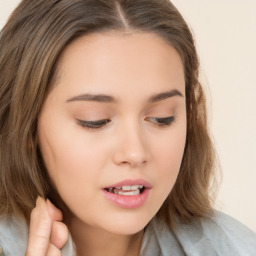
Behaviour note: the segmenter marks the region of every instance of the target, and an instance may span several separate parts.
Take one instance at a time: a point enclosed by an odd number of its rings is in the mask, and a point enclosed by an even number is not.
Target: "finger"
[[[28,247],[27,248],[26,256],[45,256],[47,252],[49,245],[51,231],[52,221],[49,215],[46,203],[44,199],[40,197],[39,196],[36,202],[36,207],[32,210],[31,215],[29,233]]]
[[[47,256],[61,256],[62,255],[60,250],[53,245],[54,244],[49,244],[48,251],[46,255]]]
[[[63,223],[62,222],[54,221],[52,225],[52,229],[50,238],[50,242],[59,249],[63,248],[66,243],[67,243],[69,234],[67,226]]]
[[[48,212],[50,216],[53,221],[61,221],[63,217],[62,214],[62,212],[58,209],[51,203],[49,199],[47,199],[46,202],[47,207],[48,211]]]

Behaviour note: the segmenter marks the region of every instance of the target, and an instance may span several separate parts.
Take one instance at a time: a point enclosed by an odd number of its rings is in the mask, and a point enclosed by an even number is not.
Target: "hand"
[[[67,241],[68,239],[68,230],[66,225],[61,222],[63,217],[61,211],[56,208],[47,198],[46,202],[43,198],[39,197],[36,202],[36,207],[32,210],[30,224],[28,245],[27,249],[26,256],[61,256],[61,250]]]

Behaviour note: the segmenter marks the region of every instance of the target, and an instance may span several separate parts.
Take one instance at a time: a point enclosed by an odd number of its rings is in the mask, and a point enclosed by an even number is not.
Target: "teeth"
[[[135,190],[133,191],[140,189],[144,187],[141,185],[134,185],[132,186],[122,186],[122,190],[124,191],[128,191]]]
[[[127,192],[123,191],[116,191],[115,189],[114,193],[117,194],[126,196],[130,196],[139,195],[140,194],[140,190],[138,189],[136,190]]]
[[[131,190],[131,186],[122,186],[122,190],[125,191],[130,191]]]
[[[127,196],[139,195],[141,193],[140,189],[141,189],[145,186],[141,185],[135,185],[131,186],[125,185],[126,186],[119,187],[115,187],[107,189],[110,192],[116,194]]]

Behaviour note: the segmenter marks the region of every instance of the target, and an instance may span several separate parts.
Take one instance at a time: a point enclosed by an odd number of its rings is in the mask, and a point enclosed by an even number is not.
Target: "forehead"
[[[165,86],[170,86],[170,88],[163,88],[163,90],[171,89],[174,87],[184,92],[185,88],[185,83],[183,65],[182,61],[178,53],[172,46],[159,36],[153,33],[137,32],[130,33],[120,32],[105,32],[103,33],[96,33],[83,36],[77,39],[67,46],[62,54],[57,67],[59,77],[58,82],[63,85],[69,86],[73,90],[77,89],[77,93],[85,89],[90,92],[95,93],[102,92],[110,93],[117,88],[130,91],[138,89],[138,87],[143,90],[151,88],[153,93],[157,93],[160,89],[161,85]]]

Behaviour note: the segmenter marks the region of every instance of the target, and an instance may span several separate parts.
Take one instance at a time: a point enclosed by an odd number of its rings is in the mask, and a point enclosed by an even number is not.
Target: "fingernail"
[[[54,206],[53,205],[49,199],[46,199],[46,203],[48,211],[48,212],[50,215],[51,217],[53,210]]]
[[[46,199],[46,203],[48,207],[51,207],[52,204],[50,200],[48,199]]]
[[[39,204],[43,201],[41,200],[45,200],[40,196],[38,196],[36,202],[36,206],[41,205]]]
[[[58,221],[62,220],[62,212],[57,208],[56,207],[48,198],[46,201],[46,203],[48,211],[49,214],[51,218],[55,220],[60,220]]]

